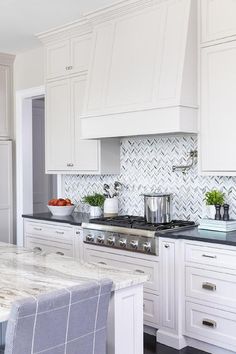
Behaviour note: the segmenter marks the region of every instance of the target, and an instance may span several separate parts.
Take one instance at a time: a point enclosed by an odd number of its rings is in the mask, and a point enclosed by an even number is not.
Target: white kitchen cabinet
[[[55,171],[66,170],[71,162],[72,157],[71,130],[70,101],[70,81],[66,79],[53,82],[47,84],[46,89],[46,151],[46,172]]]
[[[42,252],[51,253],[55,253],[59,255],[73,257],[77,256],[77,253],[75,251],[75,239],[74,230],[72,226],[64,224],[58,223],[40,221],[28,219],[24,219],[24,246],[35,251]]]
[[[14,56],[0,53],[0,137],[5,139],[10,138],[11,134],[12,110],[13,103],[12,94],[12,71]]]
[[[80,116],[83,104],[86,79],[86,75],[83,75],[65,79],[47,82],[46,91],[46,169],[47,173],[64,173],[96,174],[103,173],[119,173],[120,157],[119,151],[120,149],[120,144],[118,140],[108,140],[104,141],[92,140],[84,140],[80,139],[81,135],[81,127]]]
[[[209,45],[211,41],[222,40],[232,40],[232,36],[236,36],[236,20],[235,22],[236,14],[236,4],[235,0],[201,0],[201,43],[204,45]]]
[[[200,89],[201,93],[200,112],[200,170],[202,174],[213,175],[236,175],[235,136],[236,123],[235,125],[236,105],[235,106],[236,97],[236,41],[230,42],[204,48],[201,49],[201,78]]]
[[[82,136],[86,138],[94,138],[133,135],[139,135],[181,131],[190,132],[196,132],[196,60],[194,54],[196,54],[196,15],[195,2],[187,0],[168,0],[159,2],[154,1],[152,6],[140,4],[129,7],[124,1],[119,10],[111,8],[103,12],[94,14],[91,20],[95,22],[92,45],[92,58],[89,69],[87,90],[82,121]]]
[[[85,35],[81,35],[64,40],[60,40],[55,43],[51,43],[47,44],[46,49],[46,80],[58,78],[65,76],[82,72],[87,71],[90,57],[91,37],[90,33]]]
[[[189,337],[235,352],[236,348],[235,330],[236,328],[236,303],[235,299],[236,293],[236,278],[235,274],[236,264],[235,260],[236,256],[236,248],[231,246],[223,245],[216,245],[199,242],[194,242],[184,241],[185,245],[185,334]],[[221,353],[220,348],[217,352]]]
[[[149,275],[149,280],[144,285],[144,297],[143,301],[144,315],[144,324],[158,329],[160,322],[160,298],[159,294],[161,285],[160,280],[160,275],[158,257],[153,256],[132,254],[126,251],[117,250],[109,251],[105,248],[91,245],[83,244],[84,254],[84,261],[92,263],[96,263],[100,265],[105,265],[120,269],[132,271]]]
[[[81,115],[83,108],[88,66],[89,66],[91,46],[91,25],[88,21],[80,20],[78,22],[46,33],[40,34],[39,37],[45,45],[46,57],[46,145],[45,153],[46,167],[46,172],[50,174],[116,174],[120,172],[120,144],[119,140],[81,140]]]
[[[1,197],[0,200],[0,241],[2,242],[13,243],[13,204],[12,181],[12,141],[0,141],[0,157],[1,169],[0,192]]]

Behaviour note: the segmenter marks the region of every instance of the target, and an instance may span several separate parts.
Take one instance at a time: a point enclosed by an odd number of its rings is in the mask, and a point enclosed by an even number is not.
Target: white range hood
[[[196,0],[176,0],[148,1],[140,0],[138,1],[123,1],[116,5],[87,15],[88,20],[92,22],[93,28],[93,38],[91,60],[88,77],[86,95],[83,114],[81,118],[82,132],[82,137],[88,139],[137,135],[180,133],[197,133],[197,17]]]

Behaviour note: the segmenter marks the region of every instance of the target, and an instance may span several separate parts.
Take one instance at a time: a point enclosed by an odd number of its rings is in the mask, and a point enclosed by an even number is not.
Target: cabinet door
[[[70,101],[70,79],[66,80],[60,80],[47,84],[46,105],[46,169],[48,172],[53,171],[67,170],[72,163],[72,156],[71,149],[72,149],[71,134]]]
[[[236,20],[235,22],[236,14],[236,0],[201,0],[201,39],[203,43],[210,41],[224,38],[236,35]]]
[[[0,195],[1,195],[0,204],[0,241],[9,243],[13,242],[12,225],[12,153],[11,142],[7,141],[2,141],[0,144],[0,150],[1,172]]]
[[[67,41],[62,41],[54,44],[48,45],[46,48],[46,79],[51,79],[56,78],[62,76],[66,74],[71,70],[70,61],[70,44],[69,40],[65,40]]]
[[[71,64],[72,68],[70,72],[75,73],[86,71],[88,70],[91,48],[91,35],[84,35],[86,36],[81,36],[72,38],[70,42],[70,50]]]
[[[161,255],[161,282],[162,286],[161,293],[161,300],[162,298],[161,309],[162,313],[161,318],[161,326],[166,327],[170,329],[175,329],[176,327],[175,299],[176,294],[175,291],[175,245],[173,242],[169,242],[161,241],[161,251],[160,249]]]
[[[10,95],[10,67],[5,65],[0,65],[0,135],[1,137],[5,137],[9,136],[9,123]]]
[[[80,76],[75,78],[71,79],[71,109],[72,123],[71,130],[73,146],[73,162],[74,164],[73,169],[79,171],[95,171],[99,169],[99,142],[96,140],[80,140],[81,132],[81,123],[80,118],[84,102],[84,97],[86,81],[86,76]]]
[[[236,41],[227,43],[202,49],[201,56],[201,119],[200,136],[201,158],[201,168],[203,173],[208,171],[208,174],[235,174],[236,170],[235,139],[236,95]]]

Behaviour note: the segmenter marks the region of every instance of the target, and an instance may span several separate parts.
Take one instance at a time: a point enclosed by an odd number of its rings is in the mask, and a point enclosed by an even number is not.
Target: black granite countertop
[[[85,213],[75,212],[71,215],[69,216],[55,216],[53,215],[49,212],[44,212],[46,213],[25,214],[21,216],[24,218],[33,219],[38,220],[56,222],[63,223],[67,223],[71,225],[74,225],[81,226],[82,222],[89,222],[89,214]]]
[[[228,233],[224,232],[205,230],[199,229],[198,228],[197,226],[186,230],[173,231],[165,233],[160,233],[162,232],[157,233],[157,236],[162,237],[176,239],[184,239],[192,241],[199,241],[212,243],[229,245],[236,246],[236,231],[226,232]]]

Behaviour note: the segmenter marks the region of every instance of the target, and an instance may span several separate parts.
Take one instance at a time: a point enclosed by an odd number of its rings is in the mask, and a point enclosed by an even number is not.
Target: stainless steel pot
[[[151,194],[144,194],[144,210],[145,218],[147,223],[163,223],[170,222],[172,219],[172,194],[153,193]]]

